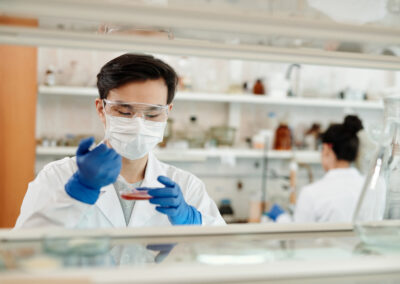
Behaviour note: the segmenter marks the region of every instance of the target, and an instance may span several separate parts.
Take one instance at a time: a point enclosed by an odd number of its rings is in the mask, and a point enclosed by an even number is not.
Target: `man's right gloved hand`
[[[77,150],[76,158],[78,169],[69,180],[65,186],[65,190],[72,198],[88,204],[94,204],[97,200],[99,196],[101,188],[115,182],[120,172],[122,164],[122,157],[112,149],[107,147],[105,144],[101,144],[91,151],[89,149],[94,142],[94,138],[92,136],[81,141]]]

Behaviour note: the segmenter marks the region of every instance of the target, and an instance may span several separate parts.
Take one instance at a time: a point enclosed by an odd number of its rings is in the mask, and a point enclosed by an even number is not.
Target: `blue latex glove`
[[[156,210],[164,214],[168,215],[170,222],[174,225],[194,225],[202,223],[202,217],[200,212],[192,206],[188,205],[184,199],[182,192],[178,184],[173,181],[167,177],[163,176],[159,176],[157,180],[166,187],[160,188],[137,188],[140,190],[148,190],[148,194],[154,197],[150,199],[150,203],[157,204]]]
[[[269,212],[267,212],[267,216],[274,221],[276,221],[279,216],[285,213],[285,212],[278,204],[274,204],[272,208],[271,208]]]
[[[90,151],[89,148],[94,142],[94,138],[92,137],[81,140],[76,153],[76,158],[78,169],[65,185],[65,190],[72,198],[88,204],[94,204],[97,200],[100,194],[100,189],[103,187],[115,182],[120,172],[122,164],[122,159],[120,155],[116,153],[113,149],[109,148],[104,144],[99,145],[94,149]]]

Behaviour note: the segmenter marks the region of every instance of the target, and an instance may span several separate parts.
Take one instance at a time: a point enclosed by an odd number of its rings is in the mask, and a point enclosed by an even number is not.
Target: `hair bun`
[[[345,129],[354,134],[355,134],[362,129],[363,129],[363,126],[361,121],[357,116],[353,115],[349,115],[345,117],[343,125]]]

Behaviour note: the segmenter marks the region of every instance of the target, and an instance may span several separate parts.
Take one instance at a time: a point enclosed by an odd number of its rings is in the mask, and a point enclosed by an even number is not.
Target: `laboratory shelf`
[[[70,156],[75,155],[77,148],[78,147],[51,147],[37,146],[36,149],[36,154],[42,156]]]
[[[396,26],[388,27],[370,24],[360,25],[335,22],[326,17],[320,16],[310,19],[298,16],[298,10],[286,15],[286,9],[260,9],[254,4],[247,5],[245,13],[241,6],[189,5],[174,4],[162,5],[147,5],[141,1],[132,1],[82,0],[78,1],[64,0],[55,1],[51,0],[32,1],[28,0],[1,0],[0,9],[4,15],[25,15],[30,18],[51,21],[51,25],[42,24],[35,28],[4,25],[0,25],[0,43],[5,44],[48,46],[138,52],[184,56],[195,56],[246,60],[339,66],[393,70],[399,70],[400,58],[396,56],[387,56],[382,54],[382,48],[389,46],[395,46],[400,43],[399,30]],[[108,34],[98,32],[99,25],[103,23],[116,24],[117,27],[147,27],[152,33],[145,35],[132,32]],[[354,43],[362,51],[358,52],[333,46],[329,49],[326,44]],[[62,23],[65,18],[62,30],[56,25]],[[283,47],[277,44],[283,41]],[[223,1],[233,3],[238,1]]]
[[[220,94],[198,93],[181,92],[183,93],[178,93],[176,99],[182,101],[199,101],[220,102],[239,103],[258,104],[290,106],[307,107],[318,107],[341,108],[373,109],[383,110],[383,103],[379,101],[356,101],[333,99],[307,98],[277,98],[265,96],[258,96],[250,94]]]
[[[259,104],[283,106],[304,107],[345,108],[350,108],[372,110],[383,110],[383,105],[382,101],[357,101],[333,99],[309,98],[278,98],[266,96],[258,96],[250,94],[229,94],[211,93],[189,92],[178,92],[175,98],[176,101],[214,102],[227,103],[252,104]],[[97,89],[92,87],[49,86],[39,86],[39,95],[62,95],[92,97],[97,97],[98,93]]]
[[[271,159],[280,160],[278,159],[287,160],[293,159],[300,163],[320,163],[320,152],[316,151],[307,151],[303,150],[297,151],[278,151],[272,150],[265,153],[261,150],[249,149],[232,149],[225,148],[221,149],[157,149],[153,152],[161,161],[189,162],[204,161],[210,158],[229,159],[260,159],[264,157]],[[45,147],[39,146],[35,149],[38,156],[52,156],[56,157],[65,156],[70,156],[75,155],[76,147]]]

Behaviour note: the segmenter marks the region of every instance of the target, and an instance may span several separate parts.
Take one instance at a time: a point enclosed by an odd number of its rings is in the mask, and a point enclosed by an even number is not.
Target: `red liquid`
[[[152,198],[152,196],[148,195],[147,192],[138,192],[130,193],[132,192],[128,192],[126,193],[122,193],[120,197],[126,200],[148,200]]]

